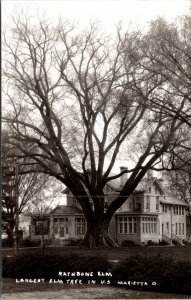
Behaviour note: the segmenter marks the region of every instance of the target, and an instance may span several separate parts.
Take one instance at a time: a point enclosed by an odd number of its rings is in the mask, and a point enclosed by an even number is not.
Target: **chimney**
[[[120,178],[121,178],[121,183],[120,184],[122,188],[125,184],[128,178],[127,173],[123,174]],[[128,168],[127,167],[121,166],[120,168],[120,172],[122,172],[126,170],[127,172]]]

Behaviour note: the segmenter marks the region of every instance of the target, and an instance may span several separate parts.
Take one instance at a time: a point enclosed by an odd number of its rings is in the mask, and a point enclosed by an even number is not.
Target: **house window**
[[[142,233],[154,234],[158,233],[156,231],[157,225],[156,227],[157,222],[157,218],[155,217],[143,217],[142,220]]]
[[[135,209],[136,207],[137,202],[136,199],[137,201],[136,197],[133,197],[133,204]]]
[[[135,217],[129,217],[128,220],[128,225],[129,229],[128,227],[128,233],[137,233],[137,218]]]
[[[181,207],[179,206],[174,206],[174,214],[177,215],[181,215]]]
[[[135,217],[119,217],[118,222],[119,226],[118,228],[118,232],[121,234],[132,234],[137,233],[137,218]]]
[[[49,232],[49,221],[47,220],[35,220],[35,235],[48,234]]]
[[[182,223],[182,235],[184,235],[184,223]]]
[[[58,234],[61,236],[59,237],[64,237],[67,233],[68,235],[68,218],[54,218],[54,234]]]
[[[123,234],[127,233],[127,217],[120,217],[119,220],[119,233]]]
[[[176,206],[176,215],[178,215],[178,206]]]
[[[167,213],[167,205],[163,205],[162,208],[164,213]]]
[[[181,235],[181,223],[179,223],[179,235]]]
[[[160,210],[159,209],[159,196],[157,196],[156,199],[156,211]]]
[[[166,228],[168,234],[169,232],[169,222],[166,222]]]
[[[146,210],[150,210],[150,196],[147,195],[146,198]]]
[[[119,220],[119,233],[122,234],[123,232],[123,218],[120,217],[118,220]]]
[[[128,221],[129,229],[129,233],[132,234],[133,232],[133,226],[132,221],[132,217],[128,218],[129,220],[128,219],[129,223]]]
[[[76,218],[75,221],[75,234],[78,235],[84,235],[85,233],[85,219],[83,218]]]
[[[178,223],[175,223],[175,233],[177,236],[178,232]]]
[[[148,192],[149,193],[151,193],[151,187],[149,187]]]
[[[64,237],[67,233],[68,235],[68,218],[60,218],[59,221],[59,231],[60,237]]]
[[[56,218],[54,218],[54,233],[57,234],[58,234],[59,229],[58,226],[58,219]]]
[[[155,187],[155,194],[159,193],[158,192],[158,190],[156,186]]]

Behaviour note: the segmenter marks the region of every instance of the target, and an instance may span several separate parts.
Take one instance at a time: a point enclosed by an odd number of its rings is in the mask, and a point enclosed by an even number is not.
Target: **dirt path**
[[[72,300],[85,299],[125,299],[191,299],[189,296],[184,295],[170,294],[158,293],[146,292],[142,292],[130,290],[123,288],[117,288],[109,286],[109,287],[105,286],[99,287],[101,286],[95,286],[87,287],[86,286],[82,287],[73,289],[72,286],[70,289],[55,291],[35,291],[31,292],[13,293],[5,293],[2,298],[4,300],[28,300],[28,299],[32,300],[45,299],[43,300],[53,299],[55,300],[60,299],[66,300],[74,299]]]

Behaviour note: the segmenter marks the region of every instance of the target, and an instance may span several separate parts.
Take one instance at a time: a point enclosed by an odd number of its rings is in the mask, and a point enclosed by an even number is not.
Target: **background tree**
[[[147,69],[154,76],[158,76],[163,84],[160,85],[159,91],[152,103],[156,109],[162,106],[169,115],[174,115],[184,121],[184,123],[191,127],[191,100],[190,96],[191,78],[191,58],[190,54],[191,50],[191,15],[190,14],[180,18],[173,22],[168,22],[161,18],[151,23],[150,29],[139,42],[141,45],[141,53],[139,56],[140,60],[139,62],[143,68]],[[139,57],[136,53],[135,57]]]
[[[190,130],[191,124],[191,109],[190,86],[191,75],[190,71],[191,59],[190,53],[191,47],[191,42],[190,38],[191,34],[191,16],[188,14],[170,23],[161,18],[155,21],[151,22],[149,31],[144,34],[138,34],[134,41],[138,46],[136,47],[131,59],[134,60],[141,70],[147,70],[151,77],[158,79],[159,85],[154,97],[149,99],[147,103],[150,107],[151,110],[160,112],[162,108],[163,114],[180,119],[185,124],[179,129],[179,133],[182,137],[181,143],[169,148],[168,155],[165,154],[162,167],[166,169],[173,170],[181,169],[185,170],[190,163],[190,155],[187,155],[191,150]]]
[[[18,152],[15,148],[8,144],[7,143],[9,135],[7,131],[3,131],[1,159],[2,159],[2,211],[3,229],[8,236],[10,242],[10,246],[13,246],[14,234],[18,234],[19,222],[19,217],[22,213],[30,211],[32,206],[37,206],[39,201],[39,197],[43,192],[44,190],[48,189],[50,190],[52,183],[48,175],[38,172],[38,169],[33,169],[33,173],[28,173],[28,168],[31,164],[28,158],[17,156]],[[42,198],[48,202],[47,195]]]
[[[6,79],[6,98],[10,105],[9,113],[4,113],[3,119],[10,126],[13,133],[10,137],[9,142],[19,149],[20,153],[34,161],[38,166],[39,170],[56,178],[69,188],[80,204],[87,222],[87,231],[82,245],[90,247],[103,247],[116,246],[108,233],[108,227],[113,215],[120,206],[127,200],[146,173],[148,169],[159,164],[162,155],[176,142],[181,140],[181,136],[176,133],[183,123],[174,116],[165,115],[162,108],[156,111],[149,110],[149,106],[156,97],[161,80],[157,75],[151,75],[147,69],[141,68],[132,55],[137,47],[135,42],[136,33],[129,33],[123,34],[119,26],[116,31],[116,36],[112,39],[104,34],[97,24],[90,25],[88,29],[81,31],[61,22],[55,27],[49,25],[45,20],[41,19],[38,25],[31,25],[28,17],[21,15],[17,19],[13,19],[14,29],[10,32],[11,40],[4,34],[4,75]],[[111,172],[123,146],[128,154],[135,148],[138,154],[135,158],[133,167],[129,170],[130,176],[119,194],[108,206],[105,212],[104,207],[104,187],[110,181],[123,175],[127,170],[113,176]]]

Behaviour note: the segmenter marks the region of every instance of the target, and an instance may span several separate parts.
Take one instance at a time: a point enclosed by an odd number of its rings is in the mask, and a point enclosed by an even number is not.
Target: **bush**
[[[153,246],[155,244],[152,240],[148,240],[147,242],[147,246]]]
[[[18,278],[31,278],[60,279],[65,280],[70,278],[57,276],[59,272],[94,272],[95,276],[98,271],[107,272],[110,268],[110,264],[106,259],[99,257],[82,257],[75,254],[65,256],[59,255],[46,255],[44,259],[42,255],[21,255],[14,257],[3,257],[3,264],[2,273],[3,277]],[[94,277],[81,278],[79,277],[77,278],[85,280],[90,279],[94,279]]]
[[[27,238],[19,240],[19,247],[37,247],[41,245],[41,241],[39,240],[31,240],[30,238]]]
[[[127,259],[127,260],[120,263],[113,271],[113,276],[115,285],[119,281],[126,281],[147,282],[149,286],[131,286],[131,288],[138,288],[163,292],[169,292],[191,294],[191,262],[176,261],[172,259],[166,258],[162,258],[154,256],[142,257],[144,256],[136,256]],[[156,282],[158,285],[152,285],[152,282]]]
[[[2,248],[12,248],[14,243],[13,239],[7,238],[5,239],[0,240],[2,241]]]
[[[183,241],[182,240],[183,244],[187,246],[188,245],[188,241],[184,240]]]
[[[136,244],[134,241],[130,240],[125,240],[122,242],[122,246],[135,246]]]
[[[165,246],[169,245],[169,243],[163,240],[159,242],[159,246]]]
[[[181,246],[181,245],[177,240],[173,239],[172,241],[173,245],[177,246]]]

